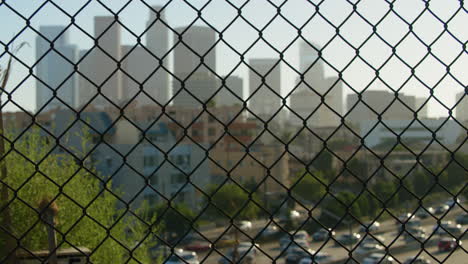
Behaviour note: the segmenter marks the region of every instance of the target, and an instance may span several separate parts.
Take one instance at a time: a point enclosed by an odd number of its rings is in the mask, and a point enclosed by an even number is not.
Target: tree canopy
[[[209,194],[211,194],[211,204],[215,205],[211,207],[209,211],[211,215],[215,216],[219,216],[221,212],[221,214],[226,214],[231,218],[237,216],[238,218],[249,219],[255,218],[258,214],[260,210],[258,206],[254,204],[252,200],[256,200],[259,204],[260,202],[256,195],[252,194],[250,199],[249,194],[240,187],[232,183],[230,183],[222,186],[220,189],[215,192],[218,186],[214,185],[209,187]]]
[[[47,239],[44,225],[41,220],[38,208],[40,200],[47,199],[55,202],[58,207],[57,223],[56,227],[58,244],[61,248],[78,247],[86,247],[93,251],[91,258],[92,263],[119,263],[129,258],[129,249],[133,249],[138,242],[142,242],[132,256],[142,262],[149,262],[148,248],[154,246],[151,236],[144,236],[149,232],[154,232],[157,227],[148,225],[153,219],[137,217],[141,210],[131,211],[118,210],[119,200],[110,190],[110,182],[104,185],[93,170],[92,166],[88,166],[88,170],[70,154],[54,152],[55,141],[42,134],[38,128],[31,128],[13,144],[6,146],[5,164],[9,170],[4,182],[14,190],[9,192],[9,202],[12,235],[21,239],[21,245],[30,251],[47,249]],[[5,233],[0,233],[0,248],[5,245]],[[10,133],[6,138],[15,138]],[[1,261],[5,256],[0,256]],[[130,263],[136,262],[130,259]]]

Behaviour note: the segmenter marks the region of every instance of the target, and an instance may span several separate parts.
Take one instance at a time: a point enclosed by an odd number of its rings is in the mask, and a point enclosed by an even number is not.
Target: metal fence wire
[[[344,1],[185,1],[102,1],[4,1],[0,1],[1,43],[0,180],[0,263],[377,263],[466,263],[468,151],[467,144],[467,11],[464,1]]]

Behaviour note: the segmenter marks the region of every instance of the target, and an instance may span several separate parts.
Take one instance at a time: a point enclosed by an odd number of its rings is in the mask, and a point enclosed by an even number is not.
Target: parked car
[[[360,232],[364,232],[363,233],[367,232],[367,229],[370,232],[374,232],[378,231],[380,227],[380,223],[376,221],[374,222],[370,222],[364,223],[364,225],[360,227]]]
[[[337,238],[337,242],[335,242],[335,245],[339,246],[340,244],[338,243],[340,243],[344,245],[351,245],[357,243],[361,237],[361,235],[356,233],[355,233],[351,235],[349,234],[345,234],[341,235]]]
[[[307,231],[303,230],[301,230],[297,231],[294,235],[294,239],[297,240],[304,240],[309,241],[310,239],[310,237]]]
[[[286,264],[295,264],[299,263],[300,260],[306,257],[310,256],[315,253],[311,249],[307,249],[305,250],[299,247],[292,247],[287,250],[285,261]]]
[[[363,264],[378,264],[376,263],[383,264],[390,264],[395,263],[394,259],[390,256],[386,256],[385,254],[381,253],[374,253],[369,256],[365,258],[364,259],[362,263]]]
[[[420,243],[426,241],[427,237],[426,233],[425,232],[418,229],[414,230],[416,231],[410,232],[405,232],[404,239],[406,243],[416,242]]]
[[[269,224],[268,226],[260,231],[260,235],[264,237],[268,237],[276,235],[279,231],[278,226],[277,226],[274,224]]]
[[[457,197],[458,198],[454,198],[456,197],[449,199],[444,203],[450,207],[454,206],[456,203],[460,204],[461,202],[461,200]]]
[[[185,251],[180,251],[176,252],[172,255],[169,258],[165,263],[168,264],[194,264],[198,264],[200,263],[198,259],[198,257],[196,253],[192,251],[187,251],[183,250]]]
[[[253,264],[255,263],[256,255],[252,249],[244,248],[239,248],[238,246],[237,253],[237,257],[238,258],[234,259],[235,254],[233,249],[229,250],[225,255],[221,257],[218,261],[219,264],[230,264],[236,262],[234,263],[243,264]]]
[[[323,252],[319,252],[314,255],[303,258],[299,261],[299,264],[323,264],[332,262],[333,260],[332,256],[330,254]]]
[[[310,248],[310,245],[308,241],[304,240],[297,240],[295,239],[292,241],[283,242],[283,244],[280,244],[280,249],[283,250],[292,250],[292,249],[297,247],[297,248],[301,249],[301,250]]]
[[[400,215],[399,215],[396,221],[397,226],[398,225],[402,225],[400,224],[408,221],[413,220],[418,217],[415,217],[417,216],[410,214],[412,213],[405,213]]]
[[[330,229],[321,229],[317,231],[312,235],[313,240],[316,241],[323,241],[329,238],[331,234],[332,238],[333,237],[336,235],[335,231],[334,231]]]
[[[384,253],[384,247],[381,245],[377,244],[373,244],[369,243],[365,244],[361,243],[355,250],[354,253],[360,256],[366,256],[373,253]]]
[[[256,255],[258,254],[258,249],[259,251],[260,245],[258,243],[254,243],[250,242],[246,241],[248,242],[240,242],[238,246],[238,250],[239,249],[243,251],[249,250],[252,251],[253,254]]]
[[[252,222],[248,221],[240,221],[237,225],[237,227],[243,231],[248,231],[252,229]]]
[[[385,240],[385,237],[380,235],[375,235],[373,236],[367,235],[363,240],[361,243],[366,244],[366,243],[377,244],[383,244]]]
[[[446,204],[442,205],[441,205],[437,207],[436,206],[435,213],[436,214],[443,214],[447,212],[450,208],[450,206]]]
[[[417,257],[411,257],[405,260],[406,261],[402,264],[430,264],[431,262],[425,258],[421,256]]]
[[[411,219],[406,222],[403,222],[403,224],[400,224],[399,227],[399,232],[403,231],[404,230],[413,230],[418,228],[422,226],[421,221],[420,219],[416,217],[412,217]]]
[[[424,219],[430,216],[435,214],[435,211],[433,207],[427,207],[422,208],[419,208],[415,214],[415,216],[419,218]]]
[[[201,252],[210,250],[212,248],[212,244],[208,241],[203,239],[195,239],[188,243],[184,248],[186,250],[198,252]]]
[[[448,235],[458,236],[462,234],[463,232],[461,225],[454,224],[452,221],[442,221],[440,225],[436,224],[433,228],[433,230],[435,233],[435,234],[443,236]]]
[[[454,250],[457,246],[457,242],[455,238],[442,238],[438,243],[438,250],[441,251],[449,251]],[[459,240],[458,245],[460,245],[463,243],[460,241]]]
[[[451,226],[446,226],[445,229],[441,228],[437,229],[437,233],[442,236],[445,236],[458,237],[462,235],[464,231],[463,230],[461,226],[462,225],[449,225]]]
[[[456,223],[462,225],[467,225],[468,223],[468,215],[467,213],[463,213],[463,214],[457,216],[456,219]]]
[[[216,248],[218,248],[232,247],[236,242],[235,240],[232,236],[224,234],[220,239],[215,242],[214,241]]]

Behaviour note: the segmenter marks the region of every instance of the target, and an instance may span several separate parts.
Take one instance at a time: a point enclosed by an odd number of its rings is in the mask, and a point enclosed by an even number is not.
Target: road
[[[394,220],[389,220],[382,223],[378,233],[374,234],[384,237],[383,244],[389,248],[392,255],[401,263],[405,261],[408,257],[415,256],[420,250],[417,249],[408,251],[411,245],[418,246],[420,243],[406,243],[397,231],[397,227]],[[277,240],[272,242],[264,243],[260,245],[260,251],[256,259],[256,263],[260,264],[267,263],[272,263],[274,259],[278,263],[284,263],[284,255],[281,251]],[[346,260],[349,254],[348,250],[344,248],[335,246],[333,239],[325,242],[315,242],[311,243],[311,249],[331,254],[336,263],[341,263],[337,260]],[[442,262],[448,255],[447,253],[443,254],[438,253],[436,246],[432,246],[426,249],[433,257],[432,259],[426,251],[421,254],[432,260],[432,264]],[[462,249],[458,249],[446,259],[444,263],[464,263],[468,257],[467,253]],[[208,254],[204,253],[199,254],[200,259],[203,263],[212,264],[217,263],[221,256],[218,252],[213,251]],[[437,223],[436,219],[429,217],[421,221],[421,227],[425,228],[428,233],[432,232],[433,228]],[[255,237],[261,228],[265,227],[266,221],[262,220],[254,222],[252,230],[248,233],[251,237]],[[217,229],[204,231],[203,234],[211,239],[215,238],[225,230],[218,228]],[[460,207],[451,210],[442,220],[454,220],[455,216],[463,211]],[[468,249],[468,235],[465,233],[462,246]],[[250,239],[244,235],[240,235],[239,241],[247,241]],[[431,241],[436,241],[440,238],[434,234]],[[219,249],[220,253],[225,254],[228,249]],[[336,236],[348,232],[346,231],[339,231]],[[464,230],[466,230],[466,226],[463,226]]]

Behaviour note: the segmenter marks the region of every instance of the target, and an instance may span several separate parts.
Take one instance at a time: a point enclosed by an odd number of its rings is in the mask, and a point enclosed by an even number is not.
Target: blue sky
[[[357,6],[357,11],[371,23],[375,24],[381,21],[376,28],[380,37],[372,35],[372,27],[355,13],[340,29],[340,35],[351,45],[360,46],[366,38],[371,38],[360,48],[360,54],[366,62],[379,69],[390,56],[392,51],[380,38],[392,45],[400,43],[396,49],[397,55],[411,66],[419,65],[415,71],[416,76],[406,81],[412,72],[394,55],[379,72],[379,76],[393,89],[398,89],[403,85],[401,92],[427,98],[430,94],[428,87],[433,88],[434,95],[450,108],[455,102],[455,94],[461,92],[468,82],[468,56],[462,45],[450,35],[457,37],[462,43],[466,43],[468,36],[466,7],[460,11],[460,2],[456,0],[430,1],[429,10],[425,9],[425,0],[396,0],[392,8],[401,18],[391,12],[384,18],[390,7],[385,0],[362,0]],[[313,4],[308,3],[320,1],[290,0],[281,7],[281,13],[284,18],[278,17],[264,30],[264,39],[277,49],[284,50],[297,36],[297,30],[286,22],[285,18],[298,27],[313,17],[303,28],[303,37],[319,46],[323,46],[337,34],[335,28],[329,24],[340,25],[353,9],[351,4],[344,0],[328,0],[321,4],[318,14]],[[34,32],[27,28],[24,20],[3,4],[0,7],[0,24],[3,25],[0,35],[0,43],[9,43],[13,36],[21,32],[15,41],[16,45],[26,40],[30,45],[16,55],[29,67],[35,63]],[[37,29],[42,25],[66,25],[70,23],[70,19],[51,4],[47,4],[39,11],[35,12],[45,1],[13,0],[4,1],[24,17],[30,17],[31,26]],[[19,87],[13,94],[13,100],[28,110],[35,110],[35,81],[33,77],[26,78],[29,72],[21,63],[16,63],[9,89]],[[213,0],[201,13],[203,19],[219,30],[223,29],[237,16],[237,11],[224,0]],[[242,19],[237,19],[235,23],[226,30],[223,38],[241,53],[258,38],[258,33]],[[149,15],[149,9],[139,0],[134,0],[119,13],[119,19],[135,34],[140,35],[143,31]],[[356,52],[342,39],[336,36],[323,51],[324,58],[340,71],[354,58]],[[251,0],[242,10],[242,15],[257,28],[263,28],[269,20],[277,14],[277,9],[265,0]],[[375,72],[363,61],[357,58],[343,73],[343,79],[357,90],[362,90],[375,76]],[[181,0],[174,0],[167,7],[165,14],[169,24],[174,27],[186,25],[197,19],[197,12]],[[76,24],[93,35],[93,16],[112,14],[97,1],[92,2],[76,16]],[[240,59],[224,44],[220,44],[217,49],[217,71],[222,74],[229,72]],[[246,54],[246,58],[266,57],[279,58],[279,54],[261,40]],[[284,95],[290,91],[297,77],[292,69],[282,64],[282,91]],[[91,39],[73,27],[70,31],[71,41],[83,49],[92,46]],[[75,14],[87,1],[54,0],[54,2],[70,14]],[[298,41],[284,51],[284,59],[294,67],[298,68]],[[429,113],[433,116],[447,116],[447,111],[434,100],[430,100]],[[128,1],[115,0],[101,0],[115,13]],[[123,44],[136,44],[136,38],[123,29]],[[412,27],[417,36],[411,34],[401,42],[402,37],[408,33],[408,25],[401,20],[404,19],[411,23],[417,18]],[[444,29],[443,25],[434,15],[445,21],[450,21],[447,28],[450,33],[446,32],[434,43]],[[245,79],[245,87],[247,83],[246,67],[242,67],[234,73]],[[190,2],[196,9],[206,4],[207,0],[191,0]],[[371,85],[371,89],[388,89],[385,84],[379,81]],[[168,1],[153,1],[145,1],[150,5],[164,4]],[[427,47],[431,43],[431,51],[435,56],[430,55],[420,62],[427,54]],[[446,67],[438,60],[450,65],[450,76],[446,76]],[[245,1],[231,0],[232,5],[241,6]],[[338,75],[335,71],[328,67],[326,75]],[[16,108],[10,102],[4,109],[12,111]],[[0,59],[0,64],[4,64],[7,58],[4,54]],[[273,0],[272,2],[279,5],[284,1]],[[205,24],[199,18],[196,24]],[[0,44],[0,50],[4,51],[4,46]]]

